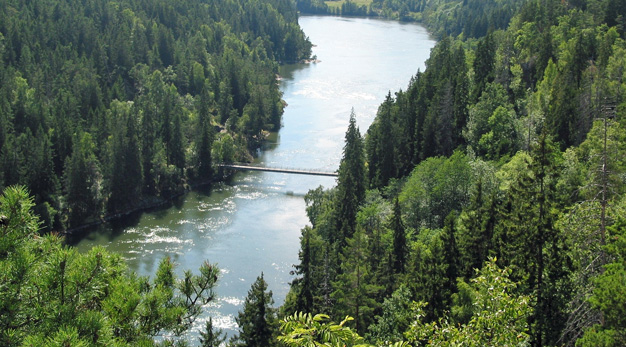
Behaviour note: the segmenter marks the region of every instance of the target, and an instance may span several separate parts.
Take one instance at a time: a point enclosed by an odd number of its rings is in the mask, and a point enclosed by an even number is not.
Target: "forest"
[[[311,190],[305,198],[310,225],[301,230],[299,260],[285,305],[277,308],[262,274],[252,286],[237,320],[241,332],[226,343],[232,346],[626,346],[626,228],[626,4],[621,0],[434,1],[386,0],[380,6],[406,6],[440,38],[423,71],[416,72],[405,89],[388,94],[373,123],[362,135],[351,114],[336,188]],[[111,185],[120,169],[129,177],[142,180],[132,198],[159,196],[166,188],[202,177],[203,154],[222,160],[245,155],[243,148],[255,145],[261,130],[272,129],[280,123],[251,117],[252,102],[273,94],[277,111],[283,106],[273,82],[276,61],[298,60],[310,53],[310,44],[292,21],[294,44],[273,45],[251,35],[235,14],[232,23],[216,22],[232,40],[219,46],[214,28],[201,26],[198,40],[206,44],[205,66],[199,61],[202,83],[193,84],[195,62],[184,69],[185,46],[178,42],[173,66],[163,68],[158,35],[146,51],[147,62],[126,70],[112,62],[103,43],[104,66],[93,65],[80,48],[104,39],[62,41],[64,37],[82,30],[56,34],[63,44],[45,52],[49,41],[23,41],[13,36],[52,32],[24,19],[20,31],[7,30],[7,20],[0,21],[2,69],[0,146],[4,188],[0,209],[0,345],[186,345],[177,337],[189,327],[205,303],[212,301],[217,268],[210,263],[177,279],[170,260],[163,260],[154,279],[133,276],[118,256],[98,247],[85,255],[63,245],[58,235],[45,233],[44,225],[71,224],[82,206],[83,220],[97,209],[113,211],[128,203]],[[91,205],[73,206],[68,196],[73,168],[83,168]],[[226,73],[229,63],[249,67],[260,66],[258,85],[275,91],[254,95],[254,79],[238,85],[237,68]],[[162,9],[144,18],[178,18],[181,30],[171,32],[173,43],[186,35],[189,18]],[[201,346],[217,346],[227,341],[209,319],[200,339]],[[24,18],[45,14],[33,1],[0,7],[15,22],[19,5],[33,9]],[[184,140],[183,171],[176,162],[174,134]],[[222,109],[222,87],[251,93],[232,97]],[[286,18],[298,16],[287,1],[275,3]],[[97,16],[101,28],[118,14],[112,9]],[[206,6],[208,13],[223,16],[232,12]],[[64,68],[75,61],[87,64],[83,69]],[[31,184],[51,181],[55,191]],[[298,47],[289,60],[284,56],[286,47]],[[56,57],[61,65],[40,70]],[[180,111],[164,122],[171,106]],[[109,89],[96,82],[108,75]],[[23,46],[16,57],[15,42],[36,47]],[[66,91],[58,79],[71,79]],[[43,64],[22,64],[26,57]],[[176,102],[157,103],[170,95]],[[125,27],[115,23],[107,33]],[[62,149],[66,160],[57,164]],[[211,53],[214,44],[223,50]]]
[[[433,34],[439,38],[450,35],[456,36],[462,34],[466,37],[471,37],[475,38],[484,36],[489,28],[498,29],[506,29],[512,17],[525,1],[503,0],[466,0],[462,1],[456,0],[439,1],[429,0],[364,0],[327,1],[321,0],[296,0],[298,10],[305,14],[321,14],[351,16],[362,16],[379,17],[403,21],[417,21],[427,25]]]
[[[362,136],[353,119],[348,130],[336,188],[311,190],[306,197],[310,225],[302,230],[297,276],[280,314],[281,341],[289,346],[310,345],[308,334],[323,336],[351,327],[347,345],[363,343],[374,344],[441,345],[622,346],[626,344],[626,262],[625,254],[626,122],[626,79],[625,5],[624,1],[557,1],[545,0],[481,2],[471,1],[384,1],[385,6],[400,5],[420,13],[427,27],[440,38],[422,71],[413,76],[406,90],[389,93],[378,109],[376,120]],[[348,315],[352,323],[341,321]]]
[[[0,189],[18,184],[26,186],[34,197],[35,211],[41,218],[44,230],[66,230],[112,215],[154,205],[182,192],[192,185],[218,179],[213,163],[250,160],[250,150],[257,148],[268,132],[280,129],[284,105],[276,81],[278,62],[297,62],[310,56],[311,44],[298,25],[295,5],[288,0],[175,1],[155,0],[89,1],[67,0],[28,1],[1,0],[0,8]]]

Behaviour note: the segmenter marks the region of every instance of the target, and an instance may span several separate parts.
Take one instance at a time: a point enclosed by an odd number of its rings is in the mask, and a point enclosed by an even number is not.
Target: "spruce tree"
[[[354,234],[356,226],[356,218],[359,207],[365,196],[366,182],[363,141],[360,132],[356,125],[354,108],[351,113],[348,129],[345,136],[345,145],[343,151],[343,155],[338,172],[336,200],[335,201],[336,218],[335,221],[336,229],[339,233],[341,244],[345,246],[345,239],[349,238]]]
[[[275,345],[274,340],[274,335],[276,327],[276,322],[275,309],[271,307],[274,303],[271,291],[267,291],[267,284],[264,279],[263,274],[260,275],[252,285],[244,302],[243,311],[239,311],[236,321],[239,327],[239,334],[233,337],[230,342],[232,346],[245,347],[266,347]]]
[[[298,291],[296,302],[296,311],[310,313],[312,313],[313,305],[313,295],[314,291],[312,277],[313,268],[312,257],[311,236],[313,230],[307,226],[302,229],[301,244],[301,249],[299,253],[300,264],[296,266],[296,274],[303,276],[293,282],[292,287],[297,285]]]
[[[459,252],[457,246],[455,234],[456,228],[456,212],[452,211],[444,220],[444,226],[440,235],[443,245],[443,253],[444,263],[446,267],[446,276],[447,281],[446,290],[451,294],[456,291],[456,280],[459,273]]]
[[[499,201],[495,195],[486,198],[482,179],[479,178],[474,192],[468,207],[462,211],[459,217],[459,223],[456,231],[459,248],[459,271],[458,275],[468,279],[475,275],[475,271],[482,268],[492,248],[492,238],[498,212],[497,205]]]
[[[494,244],[499,261],[513,269],[512,280],[521,281],[521,289],[526,293],[535,293],[536,303],[530,319],[532,343],[537,346],[556,344],[566,319],[566,303],[570,294],[569,280],[571,261],[565,247],[564,235],[557,229],[555,211],[559,208],[555,195],[558,169],[557,165],[560,152],[544,133],[531,153],[531,158],[526,162],[527,168],[510,187],[494,235]]]
[[[393,271],[397,274],[404,273],[408,254],[408,249],[406,237],[406,233],[401,216],[401,211],[398,199],[396,197],[394,205],[393,215],[389,226],[393,233],[393,251],[392,255],[393,263]]]
[[[185,166],[185,148],[184,139],[182,131],[181,117],[179,113],[175,113],[174,116],[172,137],[168,147],[169,151],[169,163],[175,165],[178,169],[183,170]]]
[[[378,111],[376,123],[372,125],[368,131],[367,142],[367,150],[369,170],[368,174],[371,188],[381,188],[387,185],[390,179],[396,177],[396,168],[394,143],[392,133],[392,110],[394,103],[390,93],[389,93]]]
[[[358,228],[353,237],[347,240],[347,244],[344,248],[341,255],[341,274],[337,275],[337,281],[332,283],[335,289],[331,295],[332,299],[335,300],[334,310],[338,316],[347,314],[355,318],[357,332],[362,335],[373,321],[375,310],[380,306],[376,299],[383,288],[374,284],[374,281],[368,267],[368,259],[367,238],[362,229]]]
[[[98,196],[100,193],[96,182],[100,177],[99,167],[93,151],[94,145],[89,135],[85,133],[81,136],[77,136],[75,142],[72,155],[66,162],[64,182],[65,180],[65,198],[67,202],[69,223],[70,226],[80,225],[86,218],[98,211]]]
[[[212,159],[211,152],[214,139],[212,125],[211,127],[210,121],[211,117],[207,114],[201,114],[198,120],[197,127],[198,131],[196,143],[196,154],[197,152],[196,162],[197,176],[201,179],[209,179],[212,175]]]
[[[141,184],[143,181],[141,161],[141,156],[137,134],[135,121],[130,113],[129,106],[116,101],[115,112],[119,112],[122,119],[118,124],[118,130],[113,134],[112,157],[112,161],[110,179],[110,196],[108,200],[108,209],[112,212],[116,212],[128,207],[137,202],[141,195]]]

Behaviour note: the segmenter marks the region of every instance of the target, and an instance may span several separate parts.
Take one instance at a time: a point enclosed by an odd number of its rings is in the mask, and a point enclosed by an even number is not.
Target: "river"
[[[216,291],[219,298],[207,306],[190,335],[192,345],[197,344],[197,330],[204,326],[205,318],[212,316],[215,324],[231,336],[237,330],[235,319],[251,285],[260,274],[264,274],[277,306],[281,305],[288,291],[293,266],[298,260],[300,230],[308,223],[303,196],[310,190],[321,185],[328,188],[335,185],[335,178],[326,177],[252,172],[237,174],[231,183],[221,183],[203,190],[190,192],[169,207],[136,215],[112,225],[105,225],[90,233],[75,245],[83,252],[98,244],[123,255],[132,270],[141,275],[154,274],[160,260],[168,255],[175,262],[179,273],[186,269],[197,270],[204,260],[218,264],[222,272]],[[378,19],[304,16],[298,21],[315,46],[313,52],[321,62],[282,66],[280,83],[287,105],[283,118],[283,127],[258,154],[257,163],[270,166],[334,171],[338,168],[351,109],[355,111],[358,126],[363,134],[373,120],[377,109],[388,93],[406,88],[409,80],[419,69],[424,70],[424,63],[435,43],[422,26]]]

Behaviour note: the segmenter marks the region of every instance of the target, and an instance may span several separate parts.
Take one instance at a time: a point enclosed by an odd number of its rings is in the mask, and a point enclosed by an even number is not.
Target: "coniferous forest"
[[[299,261],[286,303],[277,309],[262,273],[253,284],[237,320],[241,332],[227,343],[233,346],[626,346],[626,4],[620,0],[433,1],[373,0],[365,12],[422,21],[439,39],[424,69],[411,78],[406,89],[387,94],[372,125],[362,134],[351,114],[336,188],[311,190],[305,197],[310,225],[301,230]],[[185,345],[176,337],[189,328],[204,304],[212,300],[218,269],[206,263],[195,276],[191,271],[177,280],[171,261],[164,259],[153,279],[132,276],[121,258],[99,247],[84,255],[62,245],[61,239],[45,230],[75,226],[102,214],[118,212],[145,201],[174,194],[190,183],[204,181],[213,175],[212,162],[242,160],[263,138],[263,131],[278,129],[283,106],[275,80],[277,64],[309,58],[311,45],[297,25],[296,4],[289,1],[109,1],[0,1],[0,185],[5,188],[0,205],[0,345]],[[203,346],[216,346],[226,341],[209,319],[200,340]],[[325,2],[298,0],[298,10],[312,12],[329,5]]]
[[[187,185],[212,179],[212,162],[244,161],[249,157],[248,150],[257,147],[267,131],[280,129],[283,106],[276,80],[278,62],[294,62],[310,56],[310,43],[298,26],[296,9],[289,0],[263,1],[232,0],[223,2],[150,0],[146,1],[6,1],[0,1],[0,186],[25,185],[34,197],[35,209],[47,230],[71,228],[102,216],[147,206],[181,192]]]

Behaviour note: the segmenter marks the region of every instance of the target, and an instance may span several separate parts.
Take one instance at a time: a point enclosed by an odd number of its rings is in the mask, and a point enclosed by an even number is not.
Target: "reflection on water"
[[[79,250],[86,250],[95,245],[101,245],[124,256],[132,270],[141,275],[154,274],[160,260],[168,256],[178,265],[177,270],[181,275],[184,269],[197,270],[205,259],[220,266],[221,274],[217,288],[218,299],[209,304],[189,335],[191,344],[196,346],[198,333],[210,315],[216,326],[224,329],[231,336],[236,330],[235,318],[252,284],[262,271],[277,304],[281,305],[287,293],[293,264],[297,263],[300,231],[308,222],[303,197],[308,191],[321,185],[329,188],[335,184],[335,178],[274,173],[238,173],[232,181],[197,190],[173,201],[170,206],[140,214],[134,214],[125,219],[98,229],[76,242]],[[394,91],[405,87],[409,79],[422,65],[434,43],[420,26],[387,21],[357,18],[319,17],[301,17],[300,22],[305,32],[316,46],[314,52],[322,62],[318,64],[281,66],[281,88],[288,106],[283,117],[283,128],[272,136],[256,160],[261,165],[331,171],[337,170],[343,147],[343,139],[351,110],[354,106],[361,132],[365,131],[373,119],[378,106],[390,90]]]

